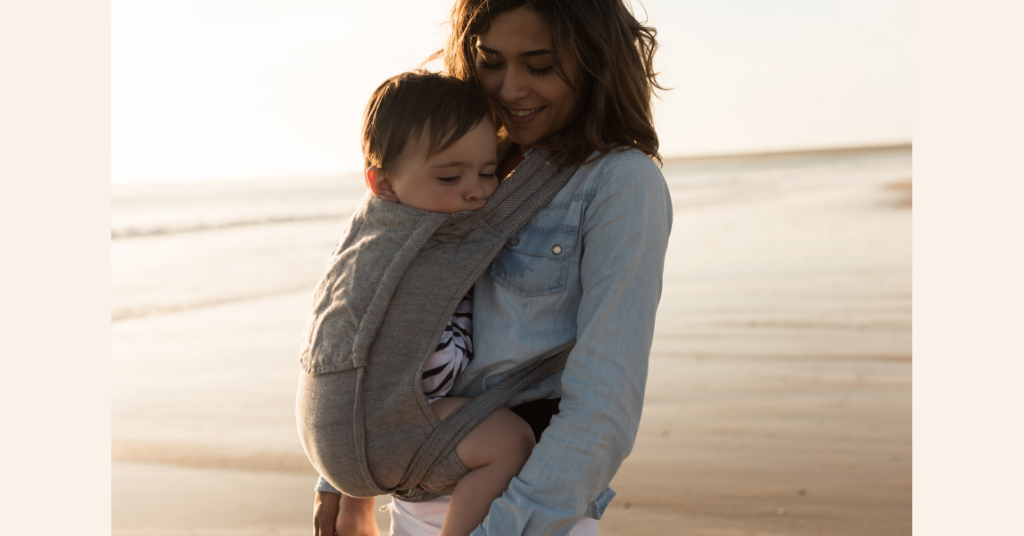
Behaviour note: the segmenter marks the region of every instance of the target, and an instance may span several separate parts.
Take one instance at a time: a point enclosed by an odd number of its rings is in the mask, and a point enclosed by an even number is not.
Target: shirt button
[[[518,238],[514,237],[513,237],[508,240],[509,245],[514,246],[518,245],[519,241]]]
[[[562,252],[562,249],[560,245],[554,245],[551,250],[553,254],[558,255]]]

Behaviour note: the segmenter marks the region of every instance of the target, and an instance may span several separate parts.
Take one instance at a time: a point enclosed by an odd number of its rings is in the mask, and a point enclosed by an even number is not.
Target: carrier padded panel
[[[534,151],[503,181],[481,211],[450,214],[429,213],[367,195],[350,220],[316,288],[300,351],[301,372],[297,400],[297,419],[301,441],[313,466],[336,488],[359,498],[391,493],[409,501],[423,501],[449,492],[467,470],[454,452],[454,445],[473,427],[524,387],[564,367],[568,349],[553,357],[529,363],[448,417],[442,425],[428,406],[421,385],[421,368],[436,346],[459,301],[483,273],[508,239],[548,204],[579,167],[555,165],[543,151]]]

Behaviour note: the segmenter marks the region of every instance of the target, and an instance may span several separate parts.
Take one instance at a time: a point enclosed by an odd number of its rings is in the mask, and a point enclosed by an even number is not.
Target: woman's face
[[[524,151],[530,149],[540,140],[563,129],[573,117],[577,100],[573,90],[554,72],[549,28],[546,22],[533,12],[524,7],[498,14],[491,22],[488,32],[479,36],[476,45],[476,72],[482,88],[512,140],[521,146]],[[562,66],[570,78],[576,77],[575,66],[562,59]]]

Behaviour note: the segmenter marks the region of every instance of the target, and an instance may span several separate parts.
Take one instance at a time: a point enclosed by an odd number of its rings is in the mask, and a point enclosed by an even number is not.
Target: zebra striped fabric
[[[457,375],[464,371],[473,358],[472,333],[472,288],[458,305],[435,350],[426,361],[422,374],[422,387],[428,403],[443,397],[450,391]]]

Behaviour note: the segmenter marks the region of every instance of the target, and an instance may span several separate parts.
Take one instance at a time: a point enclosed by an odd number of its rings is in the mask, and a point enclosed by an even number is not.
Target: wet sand
[[[911,259],[910,188],[910,152],[908,147],[857,152],[668,162],[664,170],[673,195],[675,217],[651,363],[645,407],[637,443],[612,484],[618,494],[601,522],[602,535],[862,534],[903,535],[911,533]],[[112,381],[113,533],[119,535],[311,534],[312,487],[315,477],[296,438],[293,406],[297,374],[296,351],[313,284],[340,230],[337,217],[278,217],[270,222],[200,226],[113,240]],[[386,516],[378,516],[386,535]]]

